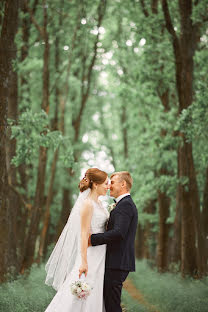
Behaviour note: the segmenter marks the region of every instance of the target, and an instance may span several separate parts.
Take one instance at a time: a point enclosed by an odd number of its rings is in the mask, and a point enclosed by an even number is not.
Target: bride
[[[80,194],[73,208],[68,220],[52,253],[46,265],[46,270],[47,274],[45,283],[51,286],[58,291],[45,311],[46,312],[105,312],[103,297],[103,287],[105,263],[106,245],[102,245],[94,247],[88,247],[88,238],[90,234],[104,232],[106,222],[109,217],[109,213],[98,200],[98,196],[105,195],[109,187],[107,173],[96,168],[91,168],[86,171],[84,178],[79,183]],[[78,280],[83,272],[85,275],[85,281],[93,288],[86,300],[79,299],[71,294],[70,286],[74,281]]]

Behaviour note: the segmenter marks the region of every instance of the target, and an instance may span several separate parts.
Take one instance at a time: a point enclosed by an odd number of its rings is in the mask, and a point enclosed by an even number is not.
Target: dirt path
[[[159,312],[159,310],[154,306],[149,303],[145,300],[143,295],[142,294],[134,285],[130,279],[127,279],[124,283],[124,289],[128,292],[131,297],[144,306],[151,312]]]

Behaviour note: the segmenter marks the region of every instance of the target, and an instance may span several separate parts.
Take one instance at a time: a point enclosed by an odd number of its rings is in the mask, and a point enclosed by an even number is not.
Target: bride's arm
[[[90,228],[93,210],[93,208],[91,202],[87,201],[86,201],[81,211],[81,257],[82,261],[81,265],[79,269],[79,277],[83,274],[81,273],[85,273],[85,276],[87,276],[88,269],[87,256],[88,238],[90,233]]]

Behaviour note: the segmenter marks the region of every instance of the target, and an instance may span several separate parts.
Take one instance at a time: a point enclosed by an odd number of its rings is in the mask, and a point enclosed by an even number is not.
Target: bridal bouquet
[[[90,295],[92,288],[88,283],[82,280],[78,280],[74,282],[71,285],[71,290],[72,294],[76,296],[77,298],[81,299],[85,299]]]

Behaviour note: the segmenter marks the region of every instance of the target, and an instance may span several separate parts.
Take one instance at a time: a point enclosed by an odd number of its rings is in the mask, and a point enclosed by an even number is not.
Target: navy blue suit
[[[135,271],[135,257],[134,244],[138,220],[138,216],[137,209],[130,195],[128,195],[121,199],[117,204],[115,208],[111,211],[106,233],[91,234],[91,242],[92,246],[107,244],[106,259],[104,283],[104,297],[106,312],[118,312],[122,311],[120,306],[122,285],[130,271]]]

